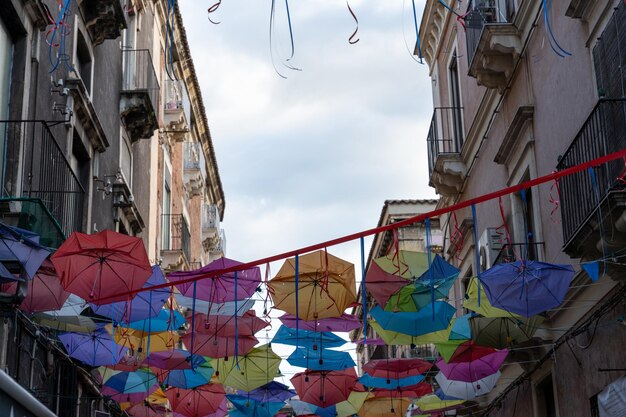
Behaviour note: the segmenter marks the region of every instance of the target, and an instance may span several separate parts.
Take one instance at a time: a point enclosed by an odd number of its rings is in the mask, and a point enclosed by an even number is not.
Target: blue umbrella
[[[368,374],[364,374],[363,376],[359,378],[359,382],[367,387],[372,388],[377,388],[391,390],[402,388],[418,384],[425,379],[424,375],[418,375],[397,379],[389,379],[381,377],[373,377]]]
[[[110,335],[105,330],[99,330],[90,334],[72,333],[66,333],[59,335],[59,338],[69,355],[69,356],[82,362],[90,366],[100,366],[117,364],[126,354],[129,349],[115,343]]]
[[[296,392],[285,385],[276,381],[272,381],[260,387],[248,392],[240,390],[239,389],[238,394],[262,402],[283,402],[295,396]]]
[[[339,347],[348,342],[333,333],[327,332],[315,332],[302,329],[298,330],[290,328],[282,324],[273,338],[271,343],[275,343],[310,348],[314,349],[327,347],[330,348]]]
[[[467,340],[472,338],[471,334],[471,330],[470,326],[469,319],[475,316],[475,313],[469,313],[456,318],[452,324],[450,333],[449,340]]]
[[[155,317],[150,318],[129,323],[126,327],[144,332],[150,332],[152,333],[156,332],[173,331],[178,329],[186,323],[185,319],[179,311],[167,309],[161,309]]]
[[[159,290],[140,292],[131,301],[124,301],[101,305],[90,304],[95,313],[113,320],[126,323],[139,321],[158,316],[171,293],[168,288],[163,288]],[[142,288],[147,288],[165,283],[166,281],[162,271],[158,265],[152,267],[152,274]]]
[[[442,301],[437,301],[432,305],[428,305],[416,312],[388,312],[377,306],[369,311],[372,318],[384,329],[414,336],[418,336],[446,329],[456,311],[454,307],[447,303]]]
[[[39,236],[29,231],[10,226],[0,223],[0,262],[18,262],[21,266],[29,278],[33,278],[43,262],[50,254],[50,250],[39,244]],[[4,270],[2,274],[4,276]]]
[[[164,379],[164,384],[173,387],[187,389],[192,389],[209,383],[213,375],[215,370],[211,367],[209,362],[205,362],[204,364],[191,369],[178,369],[169,371],[165,380]]]
[[[287,359],[288,363],[294,366],[301,367],[317,371],[332,370],[341,370],[357,366],[349,353],[325,349],[320,349],[316,350],[305,348],[297,348]]]
[[[133,372],[121,372],[113,375],[106,379],[104,385],[121,393],[135,393],[146,392],[158,382],[156,375],[149,370],[144,369],[140,369]]]
[[[232,416],[243,417],[241,416],[252,417],[272,417],[283,407],[285,403],[281,401],[279,402],[269,402],[259,401],[242,395],[232,394],[225,395],[239,413],[229,414]]]
[[[568,290],[575,273],[571,265],[560,265],[526,260],[495,265],[481,274],[480,279],[489,300],[492,305],[515,314],[530,317],[559,306],[563,301]]]

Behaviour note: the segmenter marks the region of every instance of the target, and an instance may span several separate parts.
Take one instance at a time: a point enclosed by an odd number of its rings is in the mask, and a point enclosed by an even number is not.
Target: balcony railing
[[[460,154],[464,139],[462,120],[462,107],[436,107],[434,111],[427,139],[428,145],[428,152],[429,174],[431,174],[435,168],[437,158],[442,154]]]
[[[150,52],[149,50],[127,50],[122,50],[123,56],[124,68],[122,88],[122,117],[126,128],[133,141],[144,138],[150,138],[158,125],[158,121],[156,112],[159,107],[159,85]]]
[[[626,148],[626,99],[604,99],[599,101],[565,153],[559,160],[556,170],[562,170],[605,155]],[[564,177],[560,180],[561,209],[564,240],[566,245],[571,240],[604,198],[610,191],[623,186],[620,180],[624,172],[624,160],[616,160],[594,168],[596,184],[592,184],[592,176],[586,171]]]
[[[182,251],[188,262],[191,260],[190,245],[191,237],[187,223],[182,214],[162,214],[162,226],[163,240],[162,249],[165,251]]]
[[[202,230],[205,231],[218,230],[220,226],[219,206],[212,204],[204,204],[202,214]]]
[[[24,197],[41,200],[60,227],[67,237],[73,232],[82,230],[83,212],[85,190],[71,166],[63,151],[59,146],[47,124],[42,121],[0,121],[0,136],[6,145],[5,164],[6,168],[2,194],[4,198],[17,197]],[[37,226],[45,223],[42,219],[32,218],[26,219],[22,209],[19,226],[38,232]],[[7,188],[8,183],[12,189]]]
[[[468,65],[471,66],[473,60],[479,44],[483,29],[487,24],[496,24],[511,23],[515,12],[514,5],[511,0],[475,0],[468,6],[469,14],[465,17],[466,27],[466,41],[467,47]]]
[[[184,142],[184,170],[196,170],[201,168],[202,149],[199,142]]]
[[[533,260],[537,260],[539,255],[539,249],[544,247],[544,242],[529,242],[528,244],[522,243],[505,243],[494,261],[494,265],[498,264],[515,262],[519,259]]]
[[[165,80],[165,107],[164,109],[166,113],[173,113],[182,112],[185,116],[187,123],[190,123],[191,113],[191,106],[188,93],[184,83],[182,80]]]

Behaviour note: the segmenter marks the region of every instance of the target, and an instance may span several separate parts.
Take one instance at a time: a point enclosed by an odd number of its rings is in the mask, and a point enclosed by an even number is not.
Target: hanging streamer
[[[359,23],[357,17],[353,11],[348,1],[346,1],[346,2],[348,9],[356,24],[356,27],[354,31],[348,40],[350,45],[351,44],[356,44],[361,39],[357,38],[356,40],[354,39],[358,32],[359,28]]]
[[[460,261],[458,254],[464,245],[465,241],[464,235],[462,231],[459,226],[458,220],[456,214],[456,212],[452,212],[451,217],[453,230],[450,237],[450,244],[454,249],[450,255]]]
[[[434,279],[431,267],[432,265],[431,239],[431,223],[430,218],[426,218],[425,221],[426,244],[426,248],[428,259],[428,274],[430,282],[431,290],[432,316],[432,320],[435,321],[435,292]]]
[[[548,200],[551,205],[552,203],[552,208],[550,212],[550,218],[553,223],[557,224],[562,221],[554,216],[559,209],[560,205],[560,188],[558,180],[554,180],[554,181],[549,190],[549,198]]]
[[[67,23],[71,16],[71,0],[66,0],[62,3],[58,0],[59,6],[59,16],[56,21],[52,18],[47,7],[46,9],[49,21],[53,26],[46,35],[46,40],[49,47],[49,59],[51,66],[49,73],[56,71],[62,63],[70,73],[75,71],[73,67],[70,64],[70,55],[66,53],[66,38],[71,32],[70,25]],[[53,48],[57,48],[56,58],[53,58]]]
[[[360,239],[361,263],[362,274],[361,280],[361,284],[363,311],[363,341],[364,345],[367,345],[367,297],[366,288],[365,249],[364,239],[362,236]]]
[[[547,37],[552,50],[560,57],[563,58],[566,56],[571,56],[572,54],[561,47],[556,38],[552,30],[549,16],[549,12],[551,8],[552,4],[552,0],[543,0],[544,20],[547,32]]]
[[[477,281],[478,295],[478,300],[477,298],[478,305],[480,308],[481,300],[481,283],[480,279],[481,269],[480,261],[479,242],[478,237],[477,222],[476,209],[473,203],[471,207],[472,213],[473,229],[475,252],[475,260]]]
[[[211,23],[215,24],[219,24],[222,22],[212,20],[211,17],[211,13],[213,13],[220,7],[222,0],[218,0],[217,2],[210,7],[208,9],[208,19]]]

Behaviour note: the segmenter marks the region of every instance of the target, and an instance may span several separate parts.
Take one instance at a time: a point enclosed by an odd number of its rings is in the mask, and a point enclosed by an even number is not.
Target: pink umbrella
[[[237,299],[242,300],[251,297],[256,291],[261,282],[261,277],[260,268],[256,267],[242,270],[237,272],[237,292],[234,288],[235,284],[235,273],[233,272],[212,274],[227,268],[235,267],[243,263],[226,258],[220,258],[201,268],[193,271],[175,272],[168,275],[168,279],[174,283],[184,280],[193,279],[198,281],[179,284],[175,285],[183,295],[189,297],[193,297],[214,303],[222,303],[235,300],[235,294],[237,294]]]
[[[324,408],[347,400],[351,392],[355,390],[364,391],[363,387],[358,383],[357,376],[354,368],[349,368],[342,371],[307,371],[295,374],[291,379],[293,385],[302,401]]]
[[[301,329],[320,332],[349,332],[363,326],[362,322],[357,316],[345,313],[342,316],[338,317],[320,319],[316,320],[306,321],[299,319],[297,328]],[[286,326],[290,328],[296,328],[296,316],[289,314],[285,314],[279,317],[280,321]]]
[[[198,355],[193,355],[189,352],[181,349],[174,349],[174,350],[155,352],[151,352],[150,355],[145,358],[143,362],[143,366],[149,366],[164,370],[179,370],[190,369],[206,362],[206,359]]]
[[[464,362],[454,362],[446,363],[443,359],[439,359],[436,363],[437,366],[447,379],[451,380],[467,382],[474,382],[487,377],[497,372],[508,354],[508,350],[504,349],[483,356],[475,360]]]
[[[158,407],[149,405],[141,404],[136,404],[124,411],[132,417],[164,417],[168,415],[168,411],[162,407]]]
[[[193,331],[201,334],[224,337],[234,337],[235,335],[244,336],[252,336],[263,328],[267,327],[270,323],[256,316],[255,310],[250,310],[240,317],[237,317],[237,323],[235,323],[235,317],[230,315],[208,315],[201,313],[196,313],[194,317],[188,317],[187,322],[194,325]]]
[[[244,355],[254,347],[258,343],[258,339],[253,336],[225,337],[195,333],[194,335],[188,333],[182,337],[184,344],[189,350],[193,350],[193,353],[214,358],[221,358],[231,356],[235,356],[235,352],[240,356]],[[237,352],[235,348],[237,345]]]
[[[209,384],[190,390],[176,388],[170,389],[166,392],[167,397],[174,412],[182,415],[186,417],[202,417],[212,415],[218,416],[221,411],[226,408],[226,401],[224,387],[220,384]]]
[[[116,390],[106,385],[102,387],[101,392],[103,396],[109,397],[115,401],[119,403],[125,402],[138,403],[143,401],[158,389],[159,387],[158,383],[156,383],[147,391],[143,392],[123,393]]]
[[[57,274],[51,261],[45,260],[34,276],[32,280],[28,282],[28,289],[25,297],[19,307],[23,312],[30,313],[41,312],[55,310],[60,310],[71,293],[64,290]],[[3,285],[3,291],[12,293],[16,292],[17,282],[7,284]]]

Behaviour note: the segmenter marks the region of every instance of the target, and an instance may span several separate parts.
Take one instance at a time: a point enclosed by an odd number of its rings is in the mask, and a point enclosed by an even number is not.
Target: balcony
[[[455,195],[460,191],[466,171],[465,165],[461,157],[461,151],[464,139],[462,115],[462,107],[437,107],[434,111],[427,139],[430,186],[435,188],[438,194],[445,196]]]
[[[218,206],[214,204],[204,204],[202,211],[202,241],[205,251],[210,252],[218,244],[220,229],[220,215]]]
[[[204,188],[205,177],[207,179],[206,164],[202,147],[199,142],[185,142],[183,148],[184,155],[183,156],[184,165],[183,180],[187,193],[190,198],[194,196],[202,195]]]
[[[79,0],[78,3],[85,21],[86,28],[89,32],[93,45],[96,46],[108,39],[116,39],[121,36],[122,30],[127,28],[127,24],[121,0]]]
[[[182,214],[162,214],[162,247],[161,251],[162,265],[163,269],[167,272],[184,269],[188,269],[191,259],[190,243],[191,237],[187,223]]]
[[[0,216],[3,222],[39,233],[41,243],[50,247],[58,247],[63,240],[73,232],[82,230],[85,190],[46,123],[39,121],[0,121],[0,135],[5,141],[5,162],[6,170],[2,190],[2,198],[0,202]]]
[[[626,194],[624,190],[625,161],[616,160],[594,169],[596,184],[593,183],[591,174],[586,171],[564,177],[560,180],[561,210],[564,241],[564,251],[573,258],[582,258],[588,260],[600,258],[606,249],[611,253],[623,248],[626,244]],[[603,99],[598,102],[567,150],[559,160],[556,170],[561,170],[605,155],[626,148],[626,99]]]
[[[182,80],[167,80],[164,85],[165,91],[164,122],[169,133],[174,133],[175,141],[183,141],[185,135],[188,131],[191,119],[191,106],[186,86]]]
[[[159,107],[159,85],[149,50],[122,50],[124,69],[120,108],[121,118],[129,137],[132,142],[142,139],[148,139],[152,137],[154,132],[158,127],[158,121],[156,111]]]
[[[478,84],[490,88],[497,88],[501,93],[505,89],[512,75],[520,55],[522,47],[521,35],[518,29],[513,23],[516,11],[510,2],[498,2],[494,0],[476,0],[476,5],[469,13],[466,19],[466,35],[469,75],[477,79]]]

